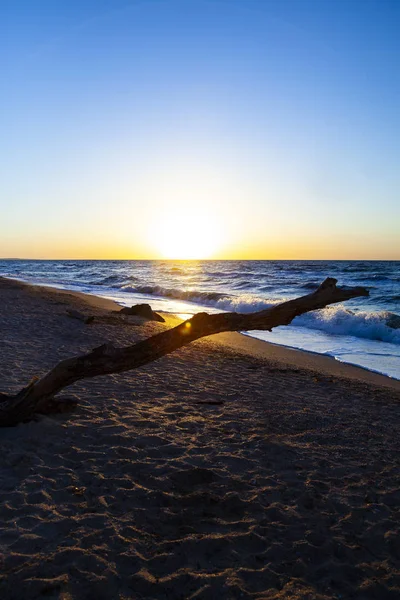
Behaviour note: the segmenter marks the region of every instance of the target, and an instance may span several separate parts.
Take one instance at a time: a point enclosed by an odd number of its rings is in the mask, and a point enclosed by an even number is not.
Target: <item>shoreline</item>
[[[216,342],[236,351],[253,356],[262,360],[267,359],[282,363],[288,366],[304,369],[326,375],[345,378],[388,388],[400,391],[400,380],[358,365],[339,361],[333,357],[314,352],[282,345],[257,338],[245,333],[235,332],[226,332],[202,339]],[[94,308],[99,308],[109,310],[119,310],[122,306],[115,301],[98,295],[57,287],[50,284],[36,284],[17,279],[0,276],[0,280],[14,281],[23,285],[40,288],[62,294],[73,296],[82,300]],[[171,327],[182,321],[177,315],[168,312],[158,311],[171,323]]]

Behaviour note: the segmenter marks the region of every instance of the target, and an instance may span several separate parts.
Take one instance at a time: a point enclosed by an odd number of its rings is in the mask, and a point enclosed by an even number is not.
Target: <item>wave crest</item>
[[[371,312],[362,311],[354,312],[340,305],[335,307],[328,307],[319,311],[310,312],[295,319],[293,324],[322,331],[332,335],[344,335],[396,344],[400,345],[400,330],[392,325],[400,321],[400,317],[387,311]]]
[[[202,303],[210,303],[211,306],[214,303],[227,296],[226,294],[217,292],[210,292],[195,290],[183,290],[171,288],[166,288],[156,285],[146,285],[133,287],[129,285],[127,285],[122,288],[125,291],[143,294],[170,298]]]

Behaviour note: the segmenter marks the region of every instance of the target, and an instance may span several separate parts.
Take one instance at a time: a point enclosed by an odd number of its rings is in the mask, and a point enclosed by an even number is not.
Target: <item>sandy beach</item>
[[[75,410],[0,430],[0,597],[5,600],[46,598],[60,600],[197,599],[396,599],[400,597],[400,475],[399,430],[400,382],[322,357],[272,345],[238,334],[223,334],[196,342],[137,371],[85,380],[65,392],[79,401]],[[121,321],[111,312],[119,308],[113,302],[82,294],[32,286],[0,278],[0,392],[15,392],[62,359],[83,353],[108,341],[123,347],[176,324],[177,318],[169,315],[163,324],[127,317]],[[67,308],[97,317],[90,326],[67,316]]]

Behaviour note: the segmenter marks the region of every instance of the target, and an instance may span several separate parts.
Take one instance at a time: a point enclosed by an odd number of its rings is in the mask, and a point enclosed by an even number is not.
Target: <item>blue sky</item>
[[[400,2],[385,0],[180,0],[68,0],[0,0],[0,67],[2,72],[0,162],[1,182],[0,256],[132,258],[156,258],[176,252],[183,258],[191,240],[200,254],[229,258],[400,258],[399,158],[400,154]],[[176,243],[169,248],[163,230],[171,231]],[[188,230],[178,247],[183,221]]]

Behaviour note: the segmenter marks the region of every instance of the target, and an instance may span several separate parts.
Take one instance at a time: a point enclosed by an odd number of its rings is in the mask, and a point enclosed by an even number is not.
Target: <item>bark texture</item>
[[[117,348],[109,343],[96,348],[87,354],[67,359],[60,362],[49,372],[41,378],[32,380],[29,385],[13,396],[0,393],[0,426],[11,426],[30,419],[35,412],[45,411],[47,406],[62,389],[82,379],[131,370],[135,369],[158,359],[200,338],[218,333],[231,331],[268,330],[278,326],[290,324],[296,316],[356,297],[368,295],[368,291],[363,287],[349,288],[337,288],[335,279],[329,277],[311,294],[285,302],[262,311],[250,314],[228,313],[213,314],[201,313],[173,328],[155,335],[145,340],[124,348]]]

